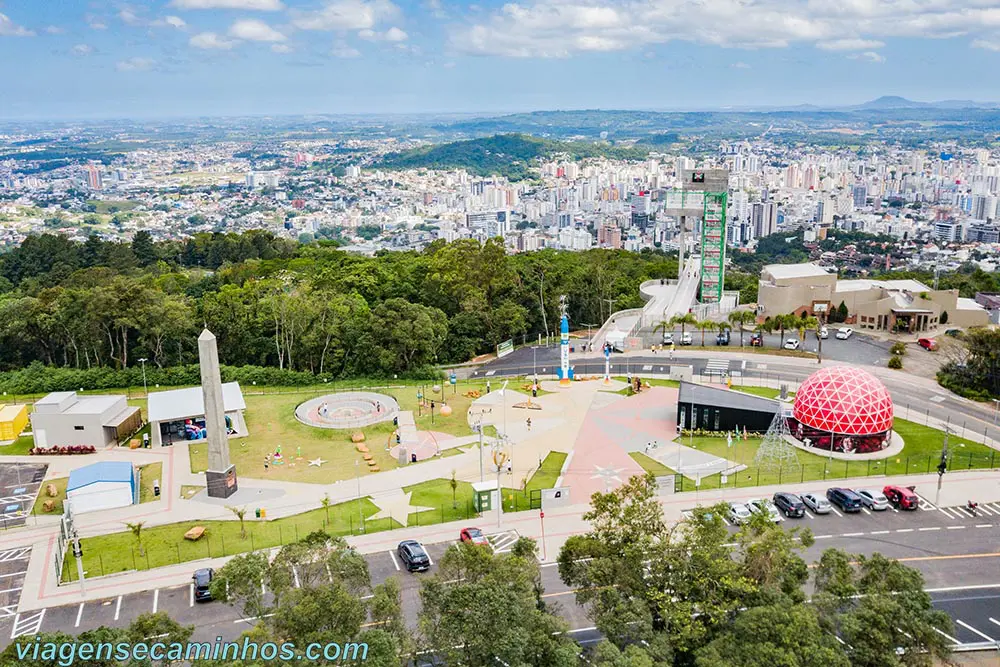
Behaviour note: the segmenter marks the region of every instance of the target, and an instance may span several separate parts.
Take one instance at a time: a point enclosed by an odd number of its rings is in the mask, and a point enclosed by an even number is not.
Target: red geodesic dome
[[[893,405],[891,397],[882,383],[871,374],[858,368],[843,366],[838,366],[820,370],[809,377],[799,388],[795,396],[793,413],[796,420],[805,425],[823,432],[850,435],[868,435],[888,432],[893,426]]]

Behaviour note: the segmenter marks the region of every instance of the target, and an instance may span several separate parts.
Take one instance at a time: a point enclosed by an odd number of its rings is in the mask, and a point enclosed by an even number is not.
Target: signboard
[[[513,339],[510,339],[501,343],[497,347],[497,358],[502,358],[508,355],[514,351]]]
[[[541,490],[541,508],[547,508],[558,507],[568,505],[570,501],[570,491],[569,487],[556,487],[558,488],[544,489]]]

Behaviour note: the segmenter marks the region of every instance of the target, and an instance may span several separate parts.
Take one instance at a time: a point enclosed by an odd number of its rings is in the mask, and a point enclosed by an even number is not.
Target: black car
[[[718,334],[716,340],[716,344],[720,346],[724,345],[728,346],[730,343],[730,333],[727,329]]]
[[[784,492],[779,492],[774,494],[773,499],[773,503],[786,517],[795,518],[802,518],[805,514],[805,505],[801,498],[795,494]]]
[[[421,544],[414,540],[408,540],[398,543],[397,552],[408,572],[428,570],[431,564],[429,556]]]
[[[214,577],[214,570],[210,568],[203,568],[195,571],[192,577],[194,588],[194,600],[200,602],[214,600],[210,591],[210,585]]]
[[[827,499],[845,513],[856,513],[861,511],[862,507],[862,500],[860,496],[849,489],[835,487],[827,490],[826,495]]]

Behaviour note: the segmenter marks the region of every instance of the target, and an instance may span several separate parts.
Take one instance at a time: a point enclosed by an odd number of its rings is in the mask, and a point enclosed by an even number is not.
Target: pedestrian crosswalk
[[[493,549],[494,553],[506,553],[511,551],[513,546],[519,538],[519,534],[514,530],[509,530],[498,533],[487,535],[488,540]]]
[[[31,547],[25,547],[21,548],[16,548],[0,552],[0,562],[4,562],[18,560],[23,560],[27,559],[31,551]]]
[[[719,374],[723,375],[729,373],[730,360],[720,359],[710,359],[706,365],[706,374],[712,375],[713,374]]]

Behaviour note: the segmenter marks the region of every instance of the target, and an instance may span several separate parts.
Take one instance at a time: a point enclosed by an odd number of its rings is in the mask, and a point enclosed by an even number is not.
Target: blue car
[[[827,490],[826,495],[827,499],[845,513],[857,513],[861,511],[863,503],[861,497],[856,493],[850,489],[834,487]]]

